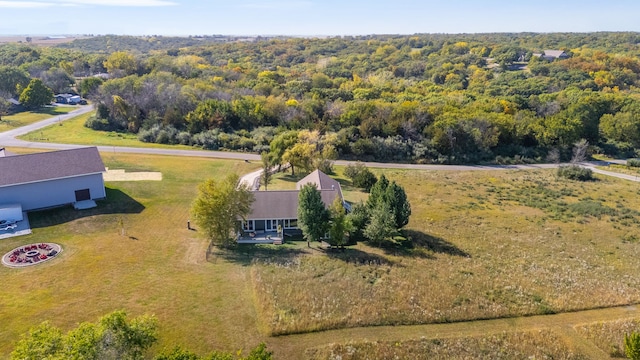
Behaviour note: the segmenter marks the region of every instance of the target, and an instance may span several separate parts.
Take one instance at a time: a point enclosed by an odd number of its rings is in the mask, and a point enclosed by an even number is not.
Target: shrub
[[[566,166],[560,166],[557,171],[558,176],[573,180],[582,181],[586,181],[593,180],[593,173],[591,169],[586,168],[576,165],[570,165]]]
[[[636,360],[640,360],[640,334],[635,332],[629,334],[625,334],[624,340],[625,348],[625,353],[628,359]]]
[[[94,115],[95,116],[90,116],[85,122],[84,126],[91,129],[105,131],[110,130],[110,123],[105,119],[99,118]]]
[[[634,158],[627,160],[627,165],[631,167],[640,167],[640,159]]]
[[[376,176],[362,163],[359,162],[354,165],[348,165],[345,171],[345,175],[350,178],[354,186],[361,188],[368,192],[371,188],[377,181]]]

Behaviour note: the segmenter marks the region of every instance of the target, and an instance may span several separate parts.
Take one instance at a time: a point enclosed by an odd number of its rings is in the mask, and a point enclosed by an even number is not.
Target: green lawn
[[[22,112],[7,116],[3,116],[0,122],[0,132],[10,130],[52,117],[53,116],[63,115],[76,109],[78,107],[64,106],[50,106],[34,111]]]
[[[117,146],[132,147],[157,148],[184,149],[194,149],[193,147],[181,145],[168,145],[140,142],[135,134],[107,131],[97,131],[85,127],[84,124],[89,117],[93,115],[92,112],[81,115],[69,120],[24,135],[18,138],[23,140],[36,141],[89,145]]]
[[[107,183],[108,200],[100,202],[97,209],[78,212],[70,208],[57,209],[29,214],[34,234],[0,241],[0,254],[29,243],[56,242],[65,249],[58,259],[30,268],[12,269],[0,266],[0,358],[7,356],[16,340],[33,325],[48,320],[66,330],[83,321],[92,321],[116,309],[123,309],[133,316],[147,313],[157,315],[161,323],[159,348],[182,344],[203,353],[214,348],[232,350],[252,348],[263,339],[257,331],[248,268],[233,262],[206,262],[205,257],[207,242],[199,232],[186,230],[190,205],[195,196],[198,183],[209,177],[221,177],[230,172],[242,174],[256,169],[243,161],[114,154],[102,154],[105,165],[114,168],[143,168],[163,172],[163,182],[129,182]],[[119,219],[124,221],[126,236],[120,236]]]
[[[634,184],[605,177],[586,183],[559,181],[552,170],[465,172],[388,170],[383,173],[405,187],[414,212],[406,232],[414,241],[414,247],[387,246],[379,249],[362,243],[343,252],[306,248],[306,243],[288,243],[283,246],[243,246],[234,251],[217,250],[206,260],[207,242],[200,232],[185,229],[198,183],[209,177],[219,178],[231,171],[243,174],[255,170],[257,165],[239,161],[105,153],[102,158],[108,167],[162,172],[164,181],[108,183],[108,198],[96,209],[80,212],[67,208],[29,214],[34,234],[0,241],[0,254],[27,243],[56,242],[65,248],[60,258],[26,269],[0,268],[0,357],[6,357],[20,334],[46,319],[66,330],[120,308],[132,315],[156,314],[160,321],[160,338],[157,349],[182,345],[196,351],[249,349],[264,340],[280,359],[299,359],[307,348],[318,348],[308,356],[334,351],[323,347],[335,335],[312,334],[300,344],[291,343],[286,337],[270,338],[269,333],[281,334],[377,325],[423,324],[551,313],[640,302],[640,263],[636,262],[640,248],[640,205]],[[491,344],[512,344],[524,339],[538,350],[540,336],[527,333],[487,339]],[[363,198],[367,195],[350,187],[335,168],[348,200]],[[299,178],[280,177],[270,188],[289,188]],[[386,340],[385,334],[373,327],[364,329],[369,340]],[[400,355],[421,348],[421,342],[408,342]],[[479,344],[486,340],[466,339],[460,343]],[[379,350],[397,346],[390,343],[378,343]],[[340,340],[331,342],[348,343],[349,329]],[[126,236],[120,235],[120,219],[124,224]]]

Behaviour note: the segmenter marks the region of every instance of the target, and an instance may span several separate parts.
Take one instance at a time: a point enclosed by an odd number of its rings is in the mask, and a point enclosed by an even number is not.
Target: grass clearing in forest
[[[592,182],[575,182],[557,179],[554,170],[530,170],[471,172],[420,171],[386,170],[386,176],[404,186],[412,205],[413,214],[405,234],[414,240],[413,248],[391,246],[376,248],[361,244],[341,252],[308,255],[298,254],[284,264],[253,263],[251,274],[262,326],[272,334],[284,334],[363,326],[437,323],[563,312],[640,302],[638,271],[640,205],[634,184],[621,180],[604,177]]]
[[[6,116],[2,116],[2,121],[0,121],[0,132],[6,131],[31,124],[55,116],[67,114],[67,113],[77,109],[77,107],[65,106],[47,106],[40,109],[33,111],[20,112],[18,113]]]

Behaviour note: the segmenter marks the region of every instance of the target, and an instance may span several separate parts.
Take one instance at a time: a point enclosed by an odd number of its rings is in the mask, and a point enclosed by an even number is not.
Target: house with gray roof
[[[301,188],[307,184],[313,184],[320,192],[322,200],[327,208],[339,197],[344,204],[340,183],[319,170],[316,170],[296,183],[296,190],[256,191],[252,191],[254,198],[251,212],[245,221],[242,221],[242,228],[245,233],[260,233],[277,232],[279,224],[284,233],[300,233],[297,222],[298,196]]]
[[[541,53],[534,53],[533,56],[538,57],[539,57],[546,60],[551,61],[558,59],[565,59],[569,58],[569,55],[565,52],[561,50],[545,50]]]
[[[107,198],[102,175],[105,170],[102,160],[96,147],[87,147],[67,150],[20,155],[6,154],[0,158],[0,204],[20,204],[24,211],[43,209],[72,204],[77,208],[86,208],[95,206],[95,200]]]

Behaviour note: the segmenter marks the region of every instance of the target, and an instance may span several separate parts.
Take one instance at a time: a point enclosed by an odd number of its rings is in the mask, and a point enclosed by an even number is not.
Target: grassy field
[[[0,358],[6,357],[17,339],[32,326],[46,320],[66,330],[83,321],[92,321],[116,309],[123,309],[134,316],[146,313],[157,315],[161,323],[159,348],[182,344],[203,353],[214,348],[232,350],[253,347],[263,338],[257,331],[248,268],[232,263],[210,263],[205,260],[206,240],[196,231],[187,231],[186,226],[190,204],[196,193],[197,184],[206,178],[223,176],[229,172],[245,173],[255,169],[242,161],[133,155],[103,154],[105,165],[114,168],[158,170],[163,173],[163,182],[136,182],[106,183],[108,198],[95,209],[79,212],[69,208],[33,213],[29,214],[33,235],[0,240],[0,254],[27,243],[56,242],[65,249],[59,258],[41,265],[22,269],[0,268]],[[127,236],[120,236],[120,218],[124,224]]]
[[[582,336],[588,339],[606,353],[610,354],[611,357],[626,358],[624,351],[624,335],[634,332],[640,332],[640,319],[624,319],[613,321],[592,323],[575,326],[575,330]]]
[[[373,325],[425,324],[552,313],[640,302],[639,254],[640,238],[640,206],[634,184],[601,176],[595,182],[577,183],[556,179],[554,170],[465,172],[388,170],[385,174],[405,187],[414,211],[406,233],[413,239],[414,247],[388,245],[378,249],[362,243],[343,252],[306,247],[306,243],[288,243],[283,246],[243,246],[234,251],[218,250],[206,259],[207,242],[199,232],[185,229],[197,184],[209,177],[220,177],[231,171],[244,175],[258,166],[240,161],[104,153],[106,167],[138,171],[162,171],[164,181],[107,183],[108,197],[97,209],[80,212],[67,208],[29,214],[34,234],[0,241],[0,254],[27,243],[57,242],[65,249],[58,259],[31,268],[17,269],[0,268],[0,358],[7,355],[22,332],[46,319],[65,330],[120,308],[132,315],[155,314],[161,322],[159,349],[180,344],[196,351],[248,349],[265,340],[281,359],[299,359],[302,345],[311,359],[348,357],[350,353],[399,355],[430,352],[443,358],[463,354],[476,359],[476,350],[486,358],[494,358],[501,348],[509,350],[503,358],[519,358],[511,355],[525,353],[541,358],[581,358],[551,331],[515,331],[485,334],[479,322],[462,326],[479,330],[472,336],[429,336],[429,340],[414,338],[409,327],[398,346],[377,327],[362,328],[370,341],[349,343],[351,328]],[[329,334],[310,334],[295,345],[297,335],[272,338],[267,335],[311,332],[328,329],[345,331],[335,346],[325,347]],[[337,169],[347,200],[365,199],[367,195],[351,187]],[[589,330],[594,343],[609,344],[615,330]],[[269,189],[291,188],[299,178],[280,174]],[[119,221],[123,221],[127,235],[120,235]]]
[[[318,256],[296,253],[283,253],[270,263],[256,262],[251,272],[263,328],[276,335],[356,326],[434,323],[562,312],[640,302],[638,252],[640,205],[637,200],[638,191],[631,183],[603,177],[594,182],[582,183],[557,180],[553,170],[532,171],[456,172],[386,171],[387,176],[404,185],[412,204],[413,214],[406,233],[414,240],[414,248],[392,247],[374,248],[361,244],[342,253],[329,253]]]
[[[337,344],[308,350],[306,356],[311,360],[334,359],[350,360],[363,359],[375,360],[396,359],[434,360],[495,359],[520,359],[524,360],[533,359],[589,359],[583,355],[575,353],[564,343],[563,339],[551,331],[545,330],[538,331],[503,333],[476,337],[424,339],[400,341],[374,341],[355,343]]]
[[[603,170],[621,173],[624,174],[638,176],[640,175],[640,168],[627,166],[628,165],[612,164],[608,165],[610,166],[606,166],[598,167],[598,168]]]
[[[40,141],[56,143],[64,143],[88,145],[118,146],[131,147],[156,148],[181,149],[194,149],[193,147],[181,145],[168,145],[140,142],[135,134],[115,132],[111,131],[98,131],[87,128],[84,125],[86,121],[94,113],[87,113],[63,122],[57,125],[53,125],[18,137],[23,140],[34,141]]]
[[[0,122],[0,132],[11,130],[20,127],[55,116],[62,115],[77,109],[77,107],[65,106],[49,106],[36,111],[23,112],[7,116],[3,116]]]

